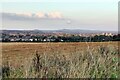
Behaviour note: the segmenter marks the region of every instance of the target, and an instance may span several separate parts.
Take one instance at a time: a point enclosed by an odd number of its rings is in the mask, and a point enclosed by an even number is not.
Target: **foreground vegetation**
[[[14,57],[10,58],[9,59],[10,55],[10,54],[6,53],[9,54],[5,56],[3,52],[3,61],[2,72],[3,72],[2,76],[6,78],[116,78],[120,77],[117,75],[120,74],[120,70],[118,66],[119,64],[118,57],[119,51],[118,53],[118,48],[117,44],[111,44],[112,42],[110,43],[106,45],[106,43],[76,43],[72,44],[68,43],[58,44],[60,43],[55,44],[53,43],[50,44],[44,43],[48,45],[38,44],[45,48],[45,50],[40,47],[39,49],[43,49],[41,50],[43,51],[35,50],[33,54],[30,55],[30,52],[29,55],[25,57],[27,58],[23,58],[17,55],[17,53],[13,52],[15,53],[14,56],[17,57],[16,60],[22,59],[20,64],[18,61],[17,63],[13,60],[11,59]],[[84,44],[84,46],[80,46],[80,44]],[[51,46],[49,45],[54,45],[55,47]],[[12,57],[14,55],[12,54],[11,54]],[[5,50],[4,48],[3,46],[3,50]],[[30,47],[30,44],[26,44],[29,45]],[[58,48],[55,48],[56,46]],[[19,52],[19,50],[16,51]],[[64,46],[62,45],[64,44]],[[15,44],[14,46],[16,46]],[[32,45],[31,47],[33,47]],[[28,50],[30,50],[29,48]],[[25,52],[24,54],[26,54]],[[62,47],[64,48],[61,48]]]

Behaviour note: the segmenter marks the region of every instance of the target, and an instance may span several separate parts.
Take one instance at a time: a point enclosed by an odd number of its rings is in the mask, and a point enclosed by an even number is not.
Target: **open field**
[[[72,43],[1,43],[2,47],[2,61],[4,72],[3,76],[6,77],[15,78],[13,77],[22,78],[33,78],[37,77],[44,78],[42,77],[53,78],[51,77],[57,78],[55,77],[64,78],[103,78],[107,77],[108,78],[117,78],[118,76],[119,69],[118,68],[118,42],[88,42],[90,43],[82,42],[76,42]]]

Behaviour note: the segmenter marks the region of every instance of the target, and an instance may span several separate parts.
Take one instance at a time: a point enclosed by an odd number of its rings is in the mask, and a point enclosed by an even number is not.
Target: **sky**
[[[47,30],[66,29],[79,29],[96,30],[113,31],[117,31],[118,29],[118,0],[43,0],[37,0],[33,2],[32,0],[25,0],[27,1],[21,0],[10,0],[12,1],[6,0],[1,0],[1,5],[0,14],[2,17],[2,25],[0,25],[1,28],[2,26],[2,29],[12,29],[29,30],[36,29],[43,30]]]

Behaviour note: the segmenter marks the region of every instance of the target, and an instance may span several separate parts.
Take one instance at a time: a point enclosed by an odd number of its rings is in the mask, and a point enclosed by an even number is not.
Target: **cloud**
[[[39,18],[46,18],[46,14],[41,12],[37,13],[34,15]]]
[[[51,12],[53,13],[49,13],[48,16],[51,18],[62,18],[62,16],[60,12]]]
[[[40,13],[2,13],[2,18],[5,19],[19,20],[28,20],[41,19],[63,19],[63,17],[61,13],[60,12],[56,12],[46,13],[38,12]]]
[[[21,13],[17,14],[13,13],[18,16],[28,17],[32,17],[32,14],[30,13],[23,13],[19,14]]]

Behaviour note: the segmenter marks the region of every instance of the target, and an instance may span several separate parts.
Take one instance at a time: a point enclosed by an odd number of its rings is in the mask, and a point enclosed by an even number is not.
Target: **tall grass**
[[[118,49],[111,45],[107,46],[99,46],[96,48],[91,48],[90,51],[87,49],[79,51],[75,50],[76,51],[68,53],[64,54],[56,51],[57,52],[49,53],[41,53],[37,51],[35,51],[35,55],[34,55],[30,58],[28,58],[24,60],[24,64],[16,68],[9,65],[9,61],[7,61],[6,65],[3,65],[3,69],[2,67],[3,72],[2,76],[5,78],[118,78],[118,74],[120,74],[120,70],[118,66],[119,61],[118,60],[118,53],[119,55]]]

